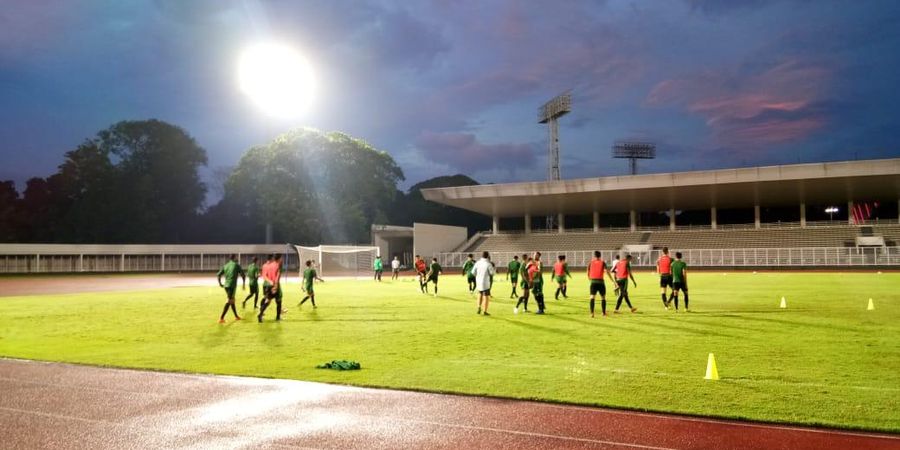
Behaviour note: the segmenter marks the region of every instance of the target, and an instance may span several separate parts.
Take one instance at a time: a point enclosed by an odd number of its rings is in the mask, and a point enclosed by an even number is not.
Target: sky
[[[391,154],[406,174],[402,188],[434,176],[464,173],[481,182],[535,181],[547,178],[547,127],[537,123],[537,107],[563,91],[572,90],[572,112],[560,119],[561,171],[563,179],[626,174],[627,162],[610,158],[612,142],[627,139],[655,142],[659,158],[638,163],[644,173],[900,156],[896,138],[900,119],[900,0],[838,0],[470,1],[112,0],[0,0],[0,180],[13,179],[21,190],[27,178],[52,174],[70,149],[118,121],[157,118],[183,127],[207,151],[210,163],[204,174],[212,189],[249,148],[291,128],[303,126],[345,132]],[[318,85],[311,108],[300,118],[285,120],[267,116],[237,89],[237,63],[241,50],[258,41],[288,44],[310,60]]]

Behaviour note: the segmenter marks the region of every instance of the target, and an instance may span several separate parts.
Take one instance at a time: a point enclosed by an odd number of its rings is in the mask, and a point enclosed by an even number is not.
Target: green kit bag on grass
[[[361,367],[359,363],[355,361],[343,360],[333,360],[333,361],[320,365],[316,366],[316,368],[323,369],[346,370],[360,370]]]

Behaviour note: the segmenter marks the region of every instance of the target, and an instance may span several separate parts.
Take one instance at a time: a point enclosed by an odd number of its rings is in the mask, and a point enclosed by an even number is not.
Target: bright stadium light
[[[316,83],[314,78],[312,69],[308,61],[292,48],[281,44],[265,43],[246,48],[242,53],[239,60],[238,76],[240,89],[268,115],[283,118],[295,118],[304,114],[308,109],[312,101]]]
[[[828,207],[823,211],[829,214],[830,218],[830,220],[833,220],[833,214],[839,212],[839,208],[833,206],[829,207]]]

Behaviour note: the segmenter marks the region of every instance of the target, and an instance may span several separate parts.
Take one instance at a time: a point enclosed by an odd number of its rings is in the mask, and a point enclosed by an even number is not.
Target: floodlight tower
[[[629,159],[630,175],[637,175],[637,159],[654,159],[656,155],[656,148],[655,144],[645,142],[627,141],[616,141],[612,148],[612,156],[615,158]]]
[[[549,130],[548,180],[553,181],[560,180],[559,153],[559,128],[558,119],[571,111],[571,92],[567,91],[548,101],[539,110],[538,119],[541,124],[547,123]],[[552,215],[547,215],[547,229],[553,228],[555,217]]]
[[[543,124],[547,122],[549,130],[549,157],[548,180],[553,181],[560,179],[559,160],[559,128],[558,119],[571,111],[571,94],[569,90],[545,103],[539,110],[539,123]]]

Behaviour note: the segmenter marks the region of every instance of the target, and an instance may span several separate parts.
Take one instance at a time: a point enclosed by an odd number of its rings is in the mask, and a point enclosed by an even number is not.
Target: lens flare
[[[266,114],[281,118],[296,118],[306,113],[311,105],[316,84],[311,66],[306,59],[292,48],[279,44],[267,43],[254,45],[244,50],[240,56],[238,77],[240,89]]]

